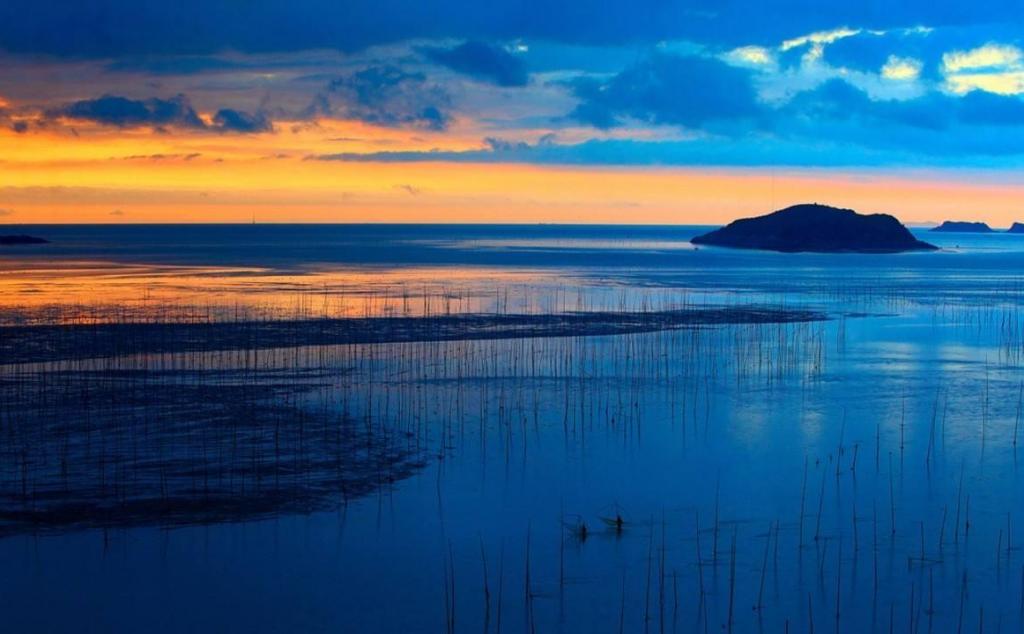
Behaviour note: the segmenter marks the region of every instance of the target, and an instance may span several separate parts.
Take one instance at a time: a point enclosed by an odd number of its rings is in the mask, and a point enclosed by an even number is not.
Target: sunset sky
[[[1024,59],[1020,9],[1012,2],[819,2],[699,1],[595,2],[362,0],[153,2],[142,0],[41,1],[4,0],[0,10],[0,222],[442,222],[719,223],[802,201],[894,214],[908,223],[973,218],[1004,226],[1024,218]]]

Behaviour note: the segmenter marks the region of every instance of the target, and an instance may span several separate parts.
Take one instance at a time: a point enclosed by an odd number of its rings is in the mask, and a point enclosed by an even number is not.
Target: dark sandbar
[[[426,317],[403,317],[191,323],[104,323],[92,325],[55,325],[0,327],[0,359],[7,363],[38,362],[145,354],[279,348],[329,345],[551,337],[616,335],[720,324],[783,323],[825,320],[827,315],[815,311],[746,306],[642,312],[591,312],[511,315],[473,314]]]

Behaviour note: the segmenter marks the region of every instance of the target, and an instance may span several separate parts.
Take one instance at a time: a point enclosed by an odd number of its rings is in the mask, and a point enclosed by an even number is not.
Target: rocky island
[[[1019,234],[1024,233],[1024,223],[1014,222],[1007,231],[1007,233]]]
[[[41,244],[47,244],[49,241],[42,238],[26,235],[0,235],[0,246],[26,245]]]
[[[939,232],[977,233],[990,233],[994,231],[986,223],[982,222],[952,221],[946,221],[930,231]]]
[[[885,253],[926,250],[936,250],[935,246],[916,239],[895,217],[885,214],[861,214],[849,209],[843,209],[814,203],[796,205],[762,216],[737,220],[722,228],[691,239],[692,244],[748,249],[758,249],[792,253],[799,252],[840,253],[846,252]]]

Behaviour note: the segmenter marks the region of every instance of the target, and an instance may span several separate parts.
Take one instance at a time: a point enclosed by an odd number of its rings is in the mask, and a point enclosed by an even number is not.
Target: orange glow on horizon
[[[6,130],[0,133],[0,143],[6,150],[0,166],[0,205],[3,223],[210,222],[318,222],[411,222],[717,224],[803,202],[819,202],[869,212],[889,212],[906,222],[940,221],[946,219],[982,220],[999,227],[1024,219],[1024,185],[954,170],[838,169],[563,166],[506,163],[362,162],[307,160],[314,155],[390,151],[462,151],[482,148],[479,131],[459,124],[443,133],[381,128],[358,122],[327,120],[316,123],[277,123],[274,133],[243,135],[202,132],[162,134],[151,131],[85,127],[72,134],[62,128],[19,134]]]

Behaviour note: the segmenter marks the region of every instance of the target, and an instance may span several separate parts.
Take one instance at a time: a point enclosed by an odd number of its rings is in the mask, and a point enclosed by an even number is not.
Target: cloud
[[[1016,46],[989,43],[968,51],[952,51],[942,55],[943,69],[947,74],[967,70],[976,71],[980,69],[1003,69],[1020,65],[1021,60],[1024,55]]]
[[[336,113],[346,117],[377,125],[391,127],[411,127],[437,131],[446,129],[450,120],[449,110],[451,102],[447,91],[439,85],[428,81],[423,73],[406,71],[394,65],[372,66],[334,80],[328,86],[326,92],[317,96],[307,111],[311,116]],[[340,107],[335,107],[335,102],[340,102]]]
[[[421,189],[409,184],[401,184],[399,185],[395,185],[395,189],[406,193],[412,196],[417,196],[422,193]]]
[[[272,131],[273,127],[268,117],[263,113],[252,114],[232,109],[220,109],[213,118],[213,127],[218,130],[226,132],[252,133]]]
[[[269,132],[294,117],[350,119],[378,126],[439,132],[456,127],[459,148],[465,135],[494,136],[468,152],[398,152],[346,156],[345,160],[426,160],[558,162],[686,163],[692,161],[755,163],[775,157],[781,164],[925,162],[1022,154],[1011,145],[1021,140],[1024,52],[1016,15],[1003,0],[972,5],[945,0],[892,3],[839,3],[672,0],[610,3],[595,13],[592,0],[542,3],[538,0],[448,1],[428,7],[410,0],[303,1],[298,10],[281,0],[263,0],[247,8],[244,20],[230,20],[234,0],[209,0],[188,19],[159,3],[104,0],[69,5],[59,20],[19,0],[9,0],[0,7],[0,19],[14,3],[26,12],[18,34],[0,20],[0,39],[12,67],[25,62],[11,51],[73,56],[73,63],[47,56],[34,62],[78,74],[42,103],[30,103],[28,83],[7,88],[15,105],[0,117],[0,128],[21,132],[55,124],[47,115],[119,128],[181,129],[212,134]],[[379,149],[421,148],[436,134],[360,134],[328,121],[297,121],[290,129],[307,137],[358,134]],[[560,142],[534,143],[537,134],[558,131]],[[260,107],[244,111],[246,92],[262,97]],[[63,94],[105,96],[61,105]],[[184,11],[200,5],[182,0]],[[321,48],[363,52],[341,54]]]
[[[548,2],[541,0],[447,0],[441,3],[418,0],[303,0],[265,0],[245,4],[243,13],[237,0],[180,0],[176,2],[140,2],[136,0],[97,0],[53,3],[34,0],[6,0],[0,4],[0,41],[9,52],[109,59],[126,56],[205,55],[221,51],[264,52],[333,48],[347,52],[404,40],[450,38],[492,41],[520,38],[589,45],[652,43],[675,40],[704,41],[724,51],[741,45],[775,43],[802,33],[827,32],[840,24],[869,30],[917,24],[924,18],[932,26],[1004,23],[1019,23],[1019,4],[1011,0],[965,3],[960,0],[905,0],[897,3],[737,0],[716,3],[709,0],[648,0],[599,3],[599,11],[592,0]]]
[[[525,86],[528,82],[528,75],[522,59],[502,48],[478,41],[472,40],[450,49],[431,47],[424,47],[420,49],[429,59],[456,72],[503,87],[514,87]]]
[[[955,50],[945,53],[942,58],[942,70],[945,75],[946,88],[954,93],[965,94],[975,90],[979,90],[1002,95],[1015,95],[1024,93],[1024,53],[1016,46],[989,42],[982,46],[967,50]]]
[[[838,121],[849,128],[864,127],[860,135],[862,140],[872,139],[872,134],[885,129],[885,134],[891,134],[893,126],[920,128],[934,131],[949,128],[953,112],[951,99],[940,95],[929,95],[923,98],[906,100],[873,100],[862,90],[841,79],[830,79],[814,89],[800,93],[779,109],[775,120],[775,129],[779,132],[811,136],[816,125],[821,127],[819,134],[824,138],[841,131],[834,126]]]
[[[109,216],[121,217],[126,215],[125,211],[118,209],[116,209],[109,212]]]
[[[1024,102],[1020,98],[1004,96],[988,92],[974,91],[964,96],[958,100],[958,116],[961,121],[972,124],[995,126],[1024,126]]]
[[[782,41],[780,48],[783,52],[791,49],[808,46],[814,47],[833,43],[841,39],[853,36],[860,33],[862,29],[853,29],[846,27],[842,27],[824,31],[820,31]]]
[[[835,67],[871,73],[878,73],[891,56],[915,59],[921,64],[920,77],[940,82],[949,74],[984,71],[986,64],[995,64],[989,70],[999,68],[1001,62],[1012,61],[1016,46],[998,43],[1002,41],[1016,41],[1019,37],[1019,29],[1011,24],[989,23],[991,24],[932,28],[922,26],[890,29],[883,31],[863,31],[854,36],[842,39],[827,46],[824,51],[824,60]]]
[[[735,134],[703,134],[676,140],[621,138],[600,138],[561,144],[548,134],[534,143],[500,138],[485,138],[478,149],[459,151],[438,150],[332,154],[312,156],[307,160],[362,162],[446,162],[646,165],[787,165],[798,166],[901,165],[905,166],[1008,165],[1024,163],[1024,99],[976,91],[962,97],[933,91],[911,98],[872,98],[867,92],[841,79],[830,79],[813,89],[800,92],[789,101],[775,106],[759,105],[756,126],[732,130]],[[665,87],[669,95],[677,94],[678,87]],[[643,103],[661,103],[661,97]]]
[[[854,36],[842,39],[831,44],[824,50],[823,57],[825,61],[834,66],[868,72],[874,72],[881,68],[887,61],[889,57],[898,51],[901,55],[912,55],[918,51],[912,48],[908,49],[903,37],[897,34],[885,33],[862,32]]]
[[[215,71],[228,71],[247,67],[247,65],[213,56],[139,57],[135,56],[110,62],[103,67],[108,72],[139,73],[151,75],[189,75]]]
[[[305,160],[352,162],[548,162],[535,150],[551,150],[560,147],[553,143],[551,135],[543,135],[536,144],[491,137],[485,138],[481,149],[453,151],[441,150],[417,151],[388,151],[365,153],[338,153],[307,156]]]
[[[7,217],[15,214],[14,210],[4,208],[0,208],[0,217]]]
[[[353,162],[403,163],[407,162],[496,163],[549,164],[560,165],[600,165],[757,166],[836,166],[859,165],[868,160],[877,165],[913,160],[911,155],[889,152],[882,155],[854,146],[821,141],[809,147],[804,143],[785,140],[768,140],[761,137],[750,137],[740,139],[720,140],[698,139],[682,141],[652,141],[628,139],[592,139],[577,143],[536,143],[510,142],[473,150],[447,151],[353,153],[313,156],[308,160]]]
[[[570,117],[603,130],[623,124],[627,118],[653,124],[678,125],[696,129],[709,122],[747,118],[758,114],[759,108],[749,71],[731,66],[717,59],[656,53],[606,81],[587,78],[577,80],[569,85],[580,102]]]
[[[946,78],[947,88],[952,92],[959,94],[965,94],[975,90],[980,90],[1001,95],[1016,95],[1024,93],[1024,70],[1011,71],[994,73],[976,73],[951,75]]]
[[[103,125],[118,127],[159,126],[171,125],[184,128],[205,128],[205,125],[184,95],[180,95],[167,99],[154,98],[146,100],[136,100],[114,95],[105,95],[99,98],[76,101],[50,112],[50,115],[94,122]]]
[[[310,157],[310,160],[346,162],[392,163],[436,162],[441,163],[509,163],[551,165],[667,166],[834,167],[892,166],[903,167],[1024,167],[1024,157],[1019,150],[1024,137],[1018,130],[1008,135],[1002,130],[982,129],[977,137],[959,136],[944,139],[927,130],[903,128],[887,138],[880,132],[865,136],[859,127],[829,124],[817,130],[830,133],[808,142],[814,129],[805,129],[801,135],[792,134],[778,137],[755,135],[726,140],[702,138],[689,140],[655,141],[631,139],[591,139],[582,142],[541,146],[529,144],[504,152],[489,148],[460,151],[406,151],[366,153],[345,153]],[[918,143],[918,147],[911,148],[906,141]]]
[[[192,107],[187,97],[181,94],[168,99],[153,98],[144,100],[137,100],[115,95],[107,95],[94,99],[76,101],[48,111],[47,116],[51,118],[59,117],[92,122],[102,125],[123,128],[150,126],[158,128],[169,127],[220,132],[254,133],[272,131],[272,123],[264,113],[251,114],[233,109],[221,109],[214,115],[212,124],[207,124]]]
[[[881,69],[881,74],[884,78],[895,81],[910,81],[915,80],[920,76],[922,65],[920,61],[913,58],[890,55]]]
[[[774,119],[773,133],[778,137],[806,144],[829,142],[844,146],[858,146],[879,154],[875,162],[892,161],[886,154],[903,155],[911,163],[931,164],[944,163],[982,164],[992,160],[1008,161],[1010,157],[1024,157],[1024,103],[1017,97],[977,92],[960,97],[939,92],[930,92],[913,99],[871,99],[864,91],[836,78],[813,90],[800,94],[782,108]]]
[[[765,47],[750,45],[736,48],[725,54],[723,58],[728,62],[734,65],[745,66],[753,68],[759,68],[774,67],[777,63],[775,51]]]
[[[202,153],[191,153],[183,154],[179,153],[169,154],[156,153],[158,154],[138,155],[131,155],[120,157],[121,160],[129,160],[133,161],[142,160],[154,161],[177,160],[191,161],[202,156]]]

